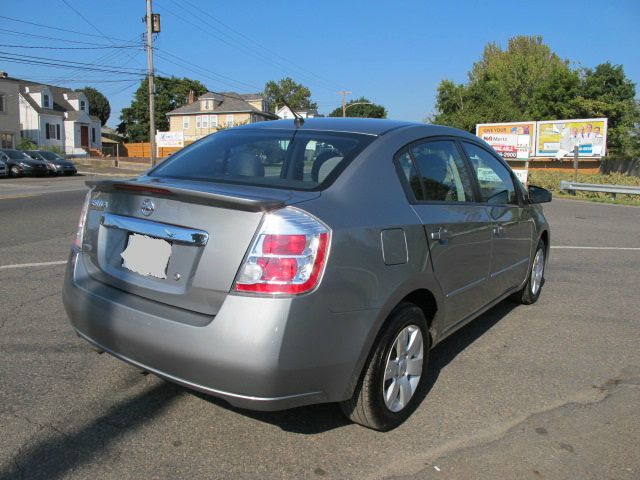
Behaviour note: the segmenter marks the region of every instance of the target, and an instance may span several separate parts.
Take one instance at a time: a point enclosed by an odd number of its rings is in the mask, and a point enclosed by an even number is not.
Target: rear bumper
[[[263,298],[229,295],[215,317],[208,317],[168,306],[130,294],[95,281],[89,277],[78,254],[72,254],[67,271],[63,293],[64,304],[74,330],[82,337],[101,349],[125,361],[173,382],[224,399],[236,407],[258,410],[279,410],[310,404],[343,400],[351,396],[354,376],[359,369],[361,352],[368,333],[365,325],[375,321],[378,310],[359,311],[347,316],[332,314],[316,300],[310,309],[309,296],[292,299]]]

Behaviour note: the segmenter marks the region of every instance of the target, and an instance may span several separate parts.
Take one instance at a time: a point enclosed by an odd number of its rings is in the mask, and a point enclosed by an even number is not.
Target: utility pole
[[[342,95],[342,116],[345,117],[346,117],[346,95],[353,93],[349,91],[341,91],[336,93]]]
[[[153,39],[152,16],[152,7],[151,0],[146,0],[146,42],[148,66],[148,78],[149,110],[150,120],[149,125],[150,157],[151,165],[155,166],[156,162],[155,121],[155,93],[154,76],[153,53]]]

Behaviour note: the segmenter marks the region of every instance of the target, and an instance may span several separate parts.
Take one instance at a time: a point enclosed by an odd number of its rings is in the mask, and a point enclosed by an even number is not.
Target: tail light
[[[73,241],[72,247],[78,251],[82,250],[82,246],[84,230],[88,209],[89,204],[91,196],[91,191],[89,191],[86,196],[80,215],[78,223],[77,231],[75,237]]]
[[[250,248],[249,253],[240,269],[234,285],[234,291],[241,292],[272,294],[296,295],[311,291],[319,284],[328,256],[331,233],[329,228],[311,215],[293,207],[286,208],[268,214]]]

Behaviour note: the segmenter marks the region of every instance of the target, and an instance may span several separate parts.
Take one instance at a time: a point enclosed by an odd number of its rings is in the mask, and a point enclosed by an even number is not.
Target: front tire
[[[21,173],[18,167],[14,165],[15,166],[12,166],[10,170],[10,174],[12,177],[16,177],[20,176]]]
[[[413,303],[401,303],[391,314],[373,350],[357,385],[352,398],[339,404],[344,415],[354,422],[374,430],[387,431],[397,427],[409,417],[423,398],[425,393],[427,368],[431,343],[424,312]]]
[[[512,297],[516,302],[525,305],[530,305],[536,302],[540,295],[543,286],[545,282],[544,274],[546,263],[546,246],[544,242],[540,240],[536,249],[527,281],[524,287]]]

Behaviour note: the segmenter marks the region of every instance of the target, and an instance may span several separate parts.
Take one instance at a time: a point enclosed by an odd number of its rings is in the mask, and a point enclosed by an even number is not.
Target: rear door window
[[[446,202],[473,202],[473,191],[470,178],[463,161],[454,142],[450,140],[434,140],[432,141],[419,142],[409,146],[397,156],[396,162],[416,200],[421,201]]]
[[[326,188],[363,149],[377,137],[368,135],[331,132],[278,129],[268,130],[239,129],[220,132],[199,141],[177,153],[150,172],[149,176],[222,182],[273,187],[311,190]]]

